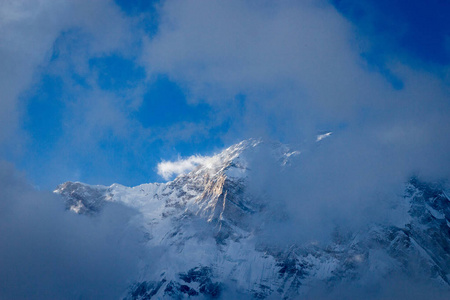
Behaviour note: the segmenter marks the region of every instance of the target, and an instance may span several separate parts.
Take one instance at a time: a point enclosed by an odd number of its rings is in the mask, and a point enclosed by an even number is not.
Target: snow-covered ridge
[[[86,213],[90,214],[98,212],[107,201],[120,202],[133,207],[143,207],[163,193],[166,197],[166,203],[181,202],[186,205],[188,198],[199,204],[208,195],[220,195],[226,179],[234,180],[236,185],[248,176],[248,158],[263,148],[268,149],[275,160],[279,161],[280,165],[285,165],[294,157],[301,152],[293,151],[287,146],[280,143],[265,142],[260,139],[248,139],[232,146],[213,156],[204,158],[201,164],[199,164],[189,173],[180,175],[172,181],[165,183],[150,183],[132,187],[128,187],[115,183],[110,186],[90,185],[78,182],[67,182],[58,186],[54,192],[65,196],[67,208],[77,213]],[[184,197],[180,197],[180,193],[180,189]],[[179,191],[173,195],[174,190]]]
[[[400,205],[406,207],[407,218],[397,224],[382,226],[375,224],[369,232],[342,233],[338,231],[330,244],[324,245],[317,244],[278,246],[261,241],[259,224],[271,216],[263,202],[247,190],[249,177],[254,176],[250,161],[263,152],[281,168],[289,168],[290,163],[299,153],[280,143],[265,142],[259,139],[250,139],[232,146],[217,154],[206,159],[193,170],[165,183],[152,183],[131,187],[114,184],[110,186],[97,186],[68,182],[58,186],[55,192],[62,195],[66,202],[67,208],[75,212],[93,215],[98,214],[108,202],[118,202],[136,209],[141,213],[132,221],[138,223],[147,236],[145,244],[148,249],[164,249],[159,259],[150,263],[143,261],[139,281],[131,286],[125,299],[145,299],[178,298],[203,296],[208,298],[227,297],[229,292],[247,298],[277,298],[294,299],[308,295],[315,286],[321,285],[331,290],[340,283],[357,282],[361,285],[369,285],[372,280],[383,278],[392,273],[408,274],[413,271],[447,291],[450,287],[450,201],[441,187],[424,183],[414,178],[406,184],[404,197],[398,199]]]

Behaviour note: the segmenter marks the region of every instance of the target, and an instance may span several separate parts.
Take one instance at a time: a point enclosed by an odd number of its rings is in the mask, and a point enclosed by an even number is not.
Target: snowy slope
[[[333,241],[326,245],[315,244],[280,246],[262,242],[259,236],[262,224],[277,215],[261,196],[250,192],[248,188],[249,179],[253,175],[249,160],[261,152],[268,153],[270,158],[281,168],[289,168],[290,161],[302,155],[282,144],[250,139],[237,144],[206,160],[194,170],[166,183],[153,183],[130,187],[114,184],[108,187],[68,182],[59,186],[55,191],[64,197],[67,208],[77,213],[95,215],[109,202],[119,202],[139,210],[141,214],[133,220],[146,232],[146,248],[159,255],[142,259],[140,280],[130,287],[126,299],[150,299],[196,297],[216,298],[222,296],[228,297],[290,299],[306,296],[318,285],[330,290],[346,282],[356,282],[362,285],[368,285],[375,280],[396,273],[426,278],[434,285],[446,291],[450,288],[450,200],[440,187],[423,183],[414,177],[406,186],[404,197],[399,198],[399,204],[406,208],[406,215],[402,222],[388,226],[373,225],[369,231],[348,233],[336,233]]]

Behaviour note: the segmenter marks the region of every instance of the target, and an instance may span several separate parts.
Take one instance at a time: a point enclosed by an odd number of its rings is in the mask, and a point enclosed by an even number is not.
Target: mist
[[[136,215],[135,211],[117,204],[106,205],[104,210],[99,216],[91,217],[75,214],[64,209],[64,202],[60,197],[49,192],[35,190],[10,164],[1,161],[0,166],[0,263],[1,267],[0,272],[0,299],[117,299],[124,295],[128,286],[136,278],[138,260],[143,254],[141,246],[142,234],[128,222]]]

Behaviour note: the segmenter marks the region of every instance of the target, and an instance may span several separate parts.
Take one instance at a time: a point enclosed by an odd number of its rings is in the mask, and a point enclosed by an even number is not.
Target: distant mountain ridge
[[[287,247],[262,242],[259,236],[262,224],[274,217],[282,218],[283,210],[274,212],[262,195],[256,195],[248,188],[249,180],[254,174],[249,163],[254,157],[262,153],[281,169],[290,167],[290,162],[302,154],[280,143],[266,142],[260,139],[249,139],[228,148],[218,154],[208,158],[193,170],[166,183],[152,183],[131,187],[114,184],[110,186],[97,186],[69,182],[59,185],[55,191],[64,198],[67,209],[77,213],[95,216],[110,202],[118,202],[136,209],[141,213],[140,226],[146,235],[145,246],[149,249],[162,249],[159,259],[151,262],[142,261],[140,280],[130,287],[125,299],[149,299],[198,297],[215,298],[296,299],[311,296],[317,286],[328,293],[347,283],[356,283],[361,286],[369,285],[378,280],[396,273],[406,277],[423,279],[445,292],[450,291],[450,200],[445,190],[441,187],[412,178],[405,186],[405,195],[398,200],[406,207],[406,217],[402,225],[384,225],[374,224],[368,232],[343,233],[337,230],[331,242],[325,246],[312,243],[304,245],[291,244]]]

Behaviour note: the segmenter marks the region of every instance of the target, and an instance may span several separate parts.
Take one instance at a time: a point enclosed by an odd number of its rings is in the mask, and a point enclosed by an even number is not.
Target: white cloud
[[[167,180],[168,180],[174,176],[187,173],[195,169],[198,165],[202,165],[212,158],[195,155],[184,159],[179,158],[177,161],[163,161],[157,165],[157,171],[160,176]]]
[[[84,54],[76,59],[76,65],[85,65],[90,56],[125,48],[125,45],[130,45],[130,24],[121,14],[118,8],[110,0],[92,1],[55,1],[43,0],[35,1],[23,0],[21,1],[0,1],[0,87],[2,91],[0,117],[0,143],[12,137],[16,139],[20,127],[19,124],[23,107],[20,97],[32,84],[42,70],[42,66],[46,65],[50,59],[55,42],[61,34],[73,29],[80,30],[90,39],[90,47],[73,47],[77,55]],[[8,143],[8,147],[15,143]]]
[[[162,72],[179,81],[189,88],[190,93],[194,99],[205,99],[210,102],[232,101],[235,95],[242,93],[263,105],[280,110],[276,103],[298,107],[314,105],[316,117],[320,113],[327,116],[347,114],[355,102],[369,102],[379,96],[375,93],[362,98],[355,91],[363,91],[369,84],[377,84],[381,88],[385,84],[380,76],[366,72],[361,67],[363,63],[357,47],[353,47],[349,42],[353,37],[351,27],[341,15],[330,5],[310,1],[274,2],[264,2],[264,5],[253,5],[249,2],[235,1],[166,1],[161,10],[161,22],[159,31],[155,38],[147,41],[147,48],[144,57],[149,73]]]
[[[331,132],[326,132],[328,133],[321,134],[316,137],[316,140],[317,142],[322,140],[328,137],[333,133]]]

